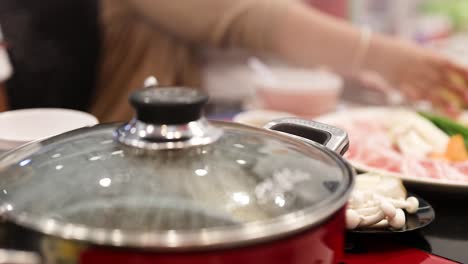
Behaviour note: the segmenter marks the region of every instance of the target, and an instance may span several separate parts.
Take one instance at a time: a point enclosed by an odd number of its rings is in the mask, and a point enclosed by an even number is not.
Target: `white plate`
[[[51,108],[32,108],[28,109],[14,110],[0,113],[0,150],[6,151],[32,141],[53,136],[72,130],[83,127],[96,125],[98,121],[95,117],[90,114],[83,112],[69,109]]]
[[[259,109],[255,110],[245,111],[238,114],[233,117],[233,121],[247,125],[259,127],[262,127],[272,120],[285,117],[294,117],[294,115],[289,113],[270,110],[265,110]]]
[[[348,160],[358,171],[369,172],[378,172],[401,178],[406,183],[427,189],[436,190],[445,190],[450,189],[454,191],[468,191],[468,182],[463,182],[430,178],[414,177],[398,173],[388,171],[378,168],[372,167],[355,160],[349,159]],[[345,122],[349,122],[349,119],[358,118],[371,118],[375,120],[384,119],[395,109],[384,107],[364,107],[362,108],[349,109],[345,111],[337,112],[321,116],[315,119],[316,121],[339,126],[340,123]]]

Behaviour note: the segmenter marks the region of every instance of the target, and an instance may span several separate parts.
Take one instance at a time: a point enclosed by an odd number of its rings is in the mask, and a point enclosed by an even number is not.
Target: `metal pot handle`
[[[284,133],[289,136],[293,136],[303,141],[310,143],[310,141],[324,145],[327,148],[342,155],[346,152],[349,146],[349,141],[347,133],[343,130],[332,126],[314,121],[307,120],[296,118],[283,118],[274,120],[265,125],[264,128]]]
[[[13,250],[7,249],[0,249],[0,264],[39,264],[41,263],[41,259],[39,255],[35,253],[26,251]]]

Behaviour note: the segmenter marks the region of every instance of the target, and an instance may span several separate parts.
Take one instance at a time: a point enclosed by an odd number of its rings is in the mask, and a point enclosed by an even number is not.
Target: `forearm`
[[[272,52],[294,63],[306,66],[324,65],[342,72],[347,72],[362,69],[371,69],[380,71],[380,65],[376,59],[376,54],[381,58],[383,47],[387,41],[385,37],[373,35],[368,48],[361,59],[358,55],[359,46],[363,44],[361,38],[361,33],[359,29],[344,21],[336,19],[311,8],[305,8],[298,4],[294,5],[290,5],[285,16],[283,16],[274,36],[274,44],[272,47]]]
[[[291,0],[193,0],[175,1],[153,0],[126,0],[133,8],[140,18],[144,19],[149,23],[163,30],[188,42],[219,47],[236,47],[261,52],[268,50],[271,43],[271,34],[275,29],[275,24],[284,13],[285,7],[290,4]]]
[[[155,0],[126,0],[139,16],[151,24],[171,34],[187,41],[208,43],[217,42],[216,37],[219,25],[223,17],[227,15],[226,12],[235,8],[235,1],[217,0],[191,0],[177,1]]]
[[[235,46],[253,51],[270,53],[294,64],[305,66],[327,66],[341,72],[354,70],[371,68],[379,72],[384,71],[381,61],[382,55],[388,42],[384,37],[374,35],[367,53],[359,60],[357,54],[360,43],[360,30],[346,22],[324,14],[297,1],[285,0],[194,0],[175,1],[151,0],[127,0],[139,15],[151,23],[179,37],[188,41],[218,46]]]

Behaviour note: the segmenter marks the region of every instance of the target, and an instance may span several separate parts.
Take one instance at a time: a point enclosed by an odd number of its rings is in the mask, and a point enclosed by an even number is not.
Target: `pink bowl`
[[[337,106],[342,89],[342,81],[340,77],[331,73],[325,71],[288,69],[272,70],[279,81],[275,83],[267,82],[259,80],[256,84],[256,94],[263,108],[272,110],[288,112],[300,116],[312,117],[326,113],[334,110]]]

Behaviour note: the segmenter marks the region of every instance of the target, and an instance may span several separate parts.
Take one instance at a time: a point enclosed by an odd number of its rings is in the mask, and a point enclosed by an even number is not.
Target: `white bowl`
[[[0,113],[0,150],[6,151],[32,141],[53,136],[72,130],[83,127],[97,125],[98,121],[93,115],[83,112],[69,109],[51,108],[32,108],[30,109],[14,110]]]

